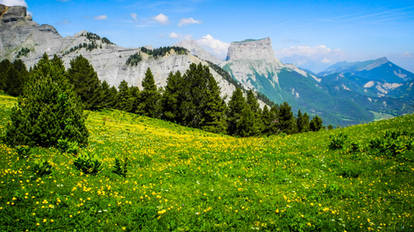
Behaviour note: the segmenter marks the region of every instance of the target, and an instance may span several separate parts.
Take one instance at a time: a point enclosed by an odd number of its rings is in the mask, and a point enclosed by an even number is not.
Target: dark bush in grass
[[[412,135],[405,131],[386,131],[385,135],[381,137],[371,140],[369,144],[369,149],[370,147],[372,153],[376,155],[382,155],[388,157],[395,157],[404,153],[407,151],[412,150],[414,142]]]
[[[41,177],[46,175],[50,175],[52,172],[52,168],[51,164],[47,161],[42,161],[44,162],[39,162],[34,164],[32,169],[34,174],[37,176]]]
[[[348,136],[344,134],[340,133],[339,135],[335,136],[330,136],[331,140],[329,145],[329,149],[334,150],[338,150],[343,148],[347,139],[348,139]]]
[[[101,166],[102,162],[100,161],[90,153],[85,153],[81,155],[74,161],[74,166],[79,170],[84,173],[87,174],[95,175],[96,174],[101,170]]]

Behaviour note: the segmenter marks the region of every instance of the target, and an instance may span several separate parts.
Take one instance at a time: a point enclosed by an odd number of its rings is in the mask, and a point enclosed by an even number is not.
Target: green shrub
[[[32,169],[34,174],[37,176],[41,177],[46,175],[50,175],[52,172],[52,168],[51,164],[47,161],[42,161],[44,162],[37,162],[34,164]]]
[[[142,56],[141,58],[140,54],[136,53],[132,55],[127,59],[126,64],[126,65],[135,66],[142,60]]]
[[[22,145],[24,146],[17,146],[16,148],[17,154],[18,152],[19,157],[23,158],[27,158],[30,154],[30,147],[26,146]]]
[[[340,133],[339,135],[335,136],[330,136],[331,142],[330,140],[329,149],[334,150],[338,150],[343,148],[347,139],[348,139],[348,136],[344,134]]]
[[[65,75],[65,69],[61,60],[56,57],[52,60],[48,59],[47,55],[45,55],[33,69],[30,75],[31,80],[27,82],[23,96],[19,97],[17,106],[12,109],[11,118],[11,122],[6,128],[6,142],[11,145],[23,145],[49,147],[56,146],[59,139],[65,139],[85,146],[89,135],[85,123],[86,115],[84,115],[82,105],[79,99],[72,90],[72,86],[67,81]]]
[[[128,159],[126,158],[123,163],[122,165],[121,162],[117,157],[115,161],[114,170],[112,172],[121,176],[125,178],[127,174]]]
[[[412,136],[405,131],[386,131],[385,135],[381,137],[371,140],[368,146],[375,155],[383,155],[389,157],[395,157],[398,155],[400,155],[413,148],[413,140]]]
[[[81,154],[74,162],[74,165],[77,169],[86,174],[96,175],[101,169],[101,166],[102,162],[98,160],[95,156],[89,153],[83,153],[85,154]]]
[[[79,148],[79,146],[77,142],[75,141],[71,141],[65,138],[66,139],[59,139],[57,144],[57,148],[63,153],[76,154],[78,154]]]

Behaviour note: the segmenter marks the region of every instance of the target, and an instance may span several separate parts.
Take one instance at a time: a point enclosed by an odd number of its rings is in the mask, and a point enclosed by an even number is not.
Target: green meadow
[[[75,149],[79,152],[63,153],[56,148],[26,147],[12,147],[0,142],[0,231],[238,231],[414,231],[414,114],[351,127],[290,135],[280,135],[252,138],[238,138],[210,133],[177,125],[172,123],[115,110],[106,110],[99,112],[88,112],[87,126],[90,134],[88,147]],[[11,97],[0,95],[0,135],[4,136],[11,109],[17,100]],[[77,160],[86,156],[97,162],[95,173],[86,174],[77,168]]]

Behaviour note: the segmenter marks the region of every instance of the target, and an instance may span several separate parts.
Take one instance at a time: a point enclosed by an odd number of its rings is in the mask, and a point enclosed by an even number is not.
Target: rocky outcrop
[[[192,54],[198,57],[203,60],[207,60],[217,65],[219,65],[224,62],[223,61],[212,55],[197,44],[197,42],[193,40],[183,40],[174,45],[177,46],[185,48]]]
[[[239,42],[232,42],[228,50],[227,60],[264,60],[270,62],[274,62],[281,66],[281,63],[276,58],[272,47],[270,38],[266,38],[257,40],[246,40]]]
[[[0,12],[1,22],[4,23],[16,22],[22,20],[31,20],[31,16],[28,16],[26,7],[22,6],[7,6],[0,4]]]

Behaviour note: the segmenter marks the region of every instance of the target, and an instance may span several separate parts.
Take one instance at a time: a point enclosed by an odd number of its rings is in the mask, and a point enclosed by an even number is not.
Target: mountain
[[[62,58],[66,67],[69,67],[70,61],[77,56],[82,55],[90,61],[101,80],[105,80],[111,85],[118,86],[121,81],[125,80],[131,85],[140,86],[147,68],[151,68],[157,85],[161,87],[165,86],[167,78],[169,73],[179,71],[183,73],[186,71],[191,63],[209,65],[209,63],[193,55],[186,50],[174,48],[161,49],[135,48],[124,48],[113,43],[107,39],[93,33],[85,31],[81,31],[73,36],[62,37],[53,26],[47,25],[40,25],[32,21],[31,17],[27,15],[27,11],[25,7],[8,7],[0,4],[0,48],[0,60],[6,58],[10,60],[21,59],[30,67],[37,63],[45,52],[50,56],[56,55]],[[217,81],[222,91],[222,96],[230,96],[235,89],[235,85],[227,80],[212,68],[209,69]],[[133,60],[136,62],[128,62],[128,60]]]
[[[317,114],[324,119],[325,123],[337,125],[347,125],[370,121],[373,119],[373,115],[361,106],[350,100],[333,96],[330,93],[321,83],[322,79],[315,75],[299,68],[291,64],[284,64],[275,58],[270,38],[255,40],[247,40],[239,42],[232,42],[229,48],[227,60],[222,65],[224,70],[228,71],[233,78],[239,82],[246,88],[255,90],[263,94],[276,103],[288,102],[292,107],[295,112],[299,109],[313,115]]]
[[[387,58],[383,57],[378,59],[358,62],[341,62],[328,67],[325,71],[318,74],[322,80],[321,84],[327,88],[331,94],[340,97],[348,98],[357,103],[364,106],[376,115],[379,113],[384,114],[398,115],[414,112],[414,92],[413,88],[414,82],[414,74],[390,62]]]

